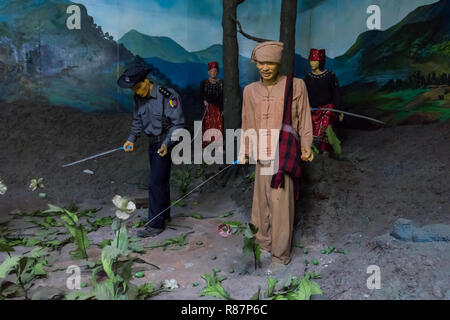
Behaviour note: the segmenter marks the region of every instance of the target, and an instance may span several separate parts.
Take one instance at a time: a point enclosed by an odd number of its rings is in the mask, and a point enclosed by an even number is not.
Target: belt
[[[167,135],[167,133],[163,133],[163,134],[157,136],[153,135],[150,135],[149,138],[149,143],[150,145],[163,142]]]

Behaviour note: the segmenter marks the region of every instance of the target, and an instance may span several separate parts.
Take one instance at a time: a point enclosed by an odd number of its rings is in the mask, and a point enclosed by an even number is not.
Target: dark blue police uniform
[[[164,228],[164,221],[170,218],[170,209],[165,210],[170,206],[170,193],[171,149],[176,142],[171,139],[173,132],[184,127],[184,118],[180,96],[175,90],[154,84],[149,96],[145,98],[135,95],[134,98],[134,107],[132,124],[128,140],[134,143],[143,131],[149,137],[149,158],[150,166],[149,189],[149,205],[148,218],[150,222],[147,227],[159,228],[160,229]],[[128,69],[118,81],[119,85],[123,87],[131,87],[138,82],[144,80],[150,69],[141,70],[137,69],[133,70]],[[156,152],[162,144],[166,145],[168,152],[166,156],[162,157]]]

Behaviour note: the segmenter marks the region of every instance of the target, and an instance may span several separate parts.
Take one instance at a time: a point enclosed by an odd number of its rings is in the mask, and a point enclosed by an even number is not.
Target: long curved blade
[[[83,162],[96,158],[101,156],[115,152],[121,150],[123,150],[123,147],[122,147],[115,149],[100,153],[89,157],[81,160],[64,165],[61,166],[63,167],[67,167]]]
[[[344,111],[336,109],[324,108],[314,108],[310,110],[316,111],[314,110],[322,110],[336,112],[345,114],[351,116],[359,118],[368,120],[379,123],[384,125],[385,123],[379,120],[369,117],[357,114]]]

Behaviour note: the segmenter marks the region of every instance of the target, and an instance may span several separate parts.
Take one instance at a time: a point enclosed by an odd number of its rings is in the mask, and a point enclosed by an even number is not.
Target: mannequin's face
[[[213,79],[216,79],[218,75],[218,70],[216,68],[212,68],[212,69],[208,71],[209,76]]]
[[[266,81],[274,81],[277,77],[278,76],[279,64],[272,62],[258,62],[257,61],[256,66],[259,71],[261,78]]]
[[[319,69],[320,62],[318,61],[310,61],[310,64],[313,71],[315,71]]]
[[[149,80],[148,79],[144,79],[146,80],[139,82],[136,84],[131,88],[135,93],[141,97],[145,98],[146,97],[149,95],[151,88],[151,84]]]

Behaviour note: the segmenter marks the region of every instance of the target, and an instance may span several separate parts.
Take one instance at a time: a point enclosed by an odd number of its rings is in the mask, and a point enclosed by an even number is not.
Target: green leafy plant
[[[98,244],[97,244],[99,247],[103,249],[105,247],[109,245],[111,245],[112,241],[112,239],[104,239]]]
[[[316,154],[319,154],[319,150],[318,149],[315,145],[311,145],[311,147],[312,151]]]
[[[15,237],[11,237],[7,234],[4,234],[0,239],[0,247],[3,245],[11,247],[14,247],[22,244],[23,238]],[[1,249],[0,251],[2,251]]]
[[[284,280],[280,290],[276,290],[276,286],[279,280],[269,277],[267,280],[267,289],[264,293],[263,300],[310,300],[312,295],[319,295],[323,294],[322,290],[321,290],[319,285],[313,280],[322,278],[321,276],[314,273],[307,272],[304,277],[300,278],[294,277],[289,274],[285,280]],[[260,300],[260,295],[261,287],[259,287],[257,293],[252,296],[251,300]]]
[[[195,177],[192,173],[193,165],[187,165],[183,168],[185,169],[180,169],[173,171],[174,175],[172,179],[178,190],[179,195],[182,196],[186,195],[191,184],[195,179]]]
[[[128,247],[132,252],[139,253],[145,253],[146,251],[144,247],[140,244],[141,239],[136,237],[132,237],[130,238],[129,239]]]
[[[206,163],[202,163],[198,165],[197,166],[197,173],[196,178],[200,178],[205,179],[207,178],[206,172],[208,168],[208,165]]]
[[[103,217],[91,222],[88,218],[87,221],[90,226],[89,232],[90,231],[95,231],[102,227],[104,227],[112,224],[113,220],[111,217]]]
[[[40,238],[26,238],[26,237],[22,239],[21,244],[26,247],[32,247],[37,246],[46,247],[50,249],[51,251],[58,250],[64,246],[72,241],[72,237],[65,238],[60,240],[56,238],[56,235],[50,234],[48,235],[43,236]],[[38,233],[35,234],[38,235]]]
[[[181,200],[173,200],[170,202],[171,206],[174,205],[172,206],[184,207],[186,206],[185,202]]]
[[[34,217],[30,217],[26,219],[24,219],[25,221],[30,222],[38,226],[43,228],[48,229],[52,227],[60,227],[64,225],[60,222],[56,221],[53,217],[49,216],[46,216],[43,221],[40,219]]]
[[[72,259],[86,259],[87,261],[88,256],[86,251],[89,246],[89,241],[87,237],[87,233],[83,226],[79,221],[78,216],[74,213],[66,209],[65,209],[49,204],[48,203],[49,209],[42,213],[60,213],[60,217],[63,221],[65,226],[69,231],[72,236],[77,249],[70,252]]]
[[[252,182],[255,181],[255,172],[253,172],[246,177],[248,180],[248,181]]]
[[[132,228],[140,228],[144,227],[146,223],[142,221],[139,221],[135,222],[132,226]]]
[[[243,242],[244,240],[243,247],[243,257],[245,261],[248,257],[253,256],[255,268],[255,271],[259,267],[261,267],[261,260],[260,262],[261,250],[259,244],[257,244],[255,236],[258,230],[258,228],[252,224],[248,223],[243,231]]]
[[[162,247],[164,251],[168,249],[173,250],[178,250],[185,246],[187,243],[188,245],[187,235],[188,235],[194,232],[192,231],[185,234],[181,234],[180,236],[176,237],[170,238],[159,243],[151,243],[146,247],[152,249]]]
[[[95,213],[101,209],[93,208],[95,209],[89,209],[81,211],[77,213],[78,218],[86,217],[89,218],[95,218],[94,212]],[[78,210],[79,209],[75,207],[74,206],[75,210],[67,209],[72,212],[77,212]]]
[[[228,292],[222,287],[221,282],[227,278],[223,276],[218,278],[216,270],[213,270],[213,271],[210,275],[206,274],[201,275],[201,278],[205,280],[206,282],[206,286],[202,291],[200,295],[203,296],[210,296],[224,299],[228,300],[232,300],[232,299]]]
[[[28,291],[31,287],[35,279],[48,276],[43,267],[48,265],[47,257],[49,254],[47,248],[37,247],[26,254],[11,256],[8,251],[8,256],[0,266],[0,297],[6,298],[11,297],[17,297],[24,296],[28,300]],[[8,274],[15,274],[17,278],[16,284],[5,280],[5,279]]]
[[[218,218],[224,218],[232,216],[234,213],[233,211],[228,211],[230,212],[227,212],[218,216]]]
[[[107,245],[103,248],[101,256],[101,265],[95,267],[92,272],[91,283],[92,289],[90,293],[77,292],[68,294],[65,298],[68,300],[93,299],[102,300],[125,300],[144,299],[157,293],[151,284],[145,284],[139,287],[131,283],[133,276],[132,267],[134,263],[144,263],[155,266],[139,258],[130,256],[131,251],[129,249],[130,240],[127,233],[126,224],[115,220],[111,226],[115,234],[115,236],[110,245]],[[106,280],[100,281],[96,278],[100,275],[100,271],[107,276]]]
[[[243,235],[243,247],[242,249],[244,262],[251,256],[254,261],[255,271],[259,267],[261,267],[261,263],[260,259],[261,255],[261,250],[260,246],[256,242],[256,235],[258,228],[251,223],[247,223],[243,226],[241,222],[237,221],[229,221],[223,223],[229,226],[232,230],[232,234],[236,234],[239,233]]]
[[[238,221],[228,221],[223,223],[225,224],[232,228],[232,233],[235,234],[239,233],[242,228],[242,222]]]
[[[339,139],[337,137],[331,126],[328,126],[327,130],[326,128],[326,133],[328,140],[329,144],[332,146],[334,153],[338,155],[342,153],[341,147],[341,143]]]

